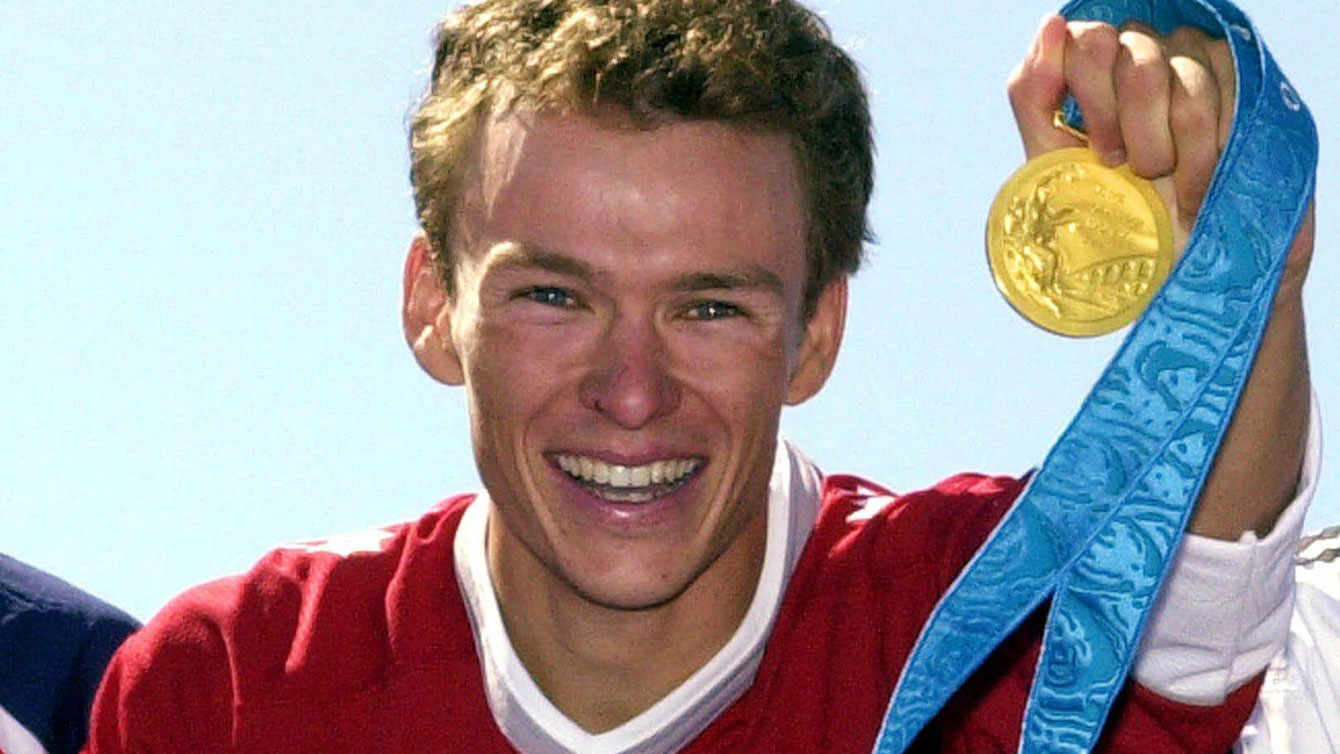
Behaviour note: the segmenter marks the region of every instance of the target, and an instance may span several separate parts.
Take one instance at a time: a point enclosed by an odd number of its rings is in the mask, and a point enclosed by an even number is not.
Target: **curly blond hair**
[[[515,106],[568,114],[621,109],[640,127],[653,128],[672,119],[704,119],[789,136],[801,173],[808,206],[808,265],[804,310],[807,317],[823,285],[858,268],[869,233],[866,210],[873,184],[873,145],[867,99],[855,62],[839,48],[821,18],[792,0],[486,0],[449,14],[437,27],[435,60],[428,90],[413,116],[411,131],[411,177],[419,222],[427,235],[449,291],[452,286],[450,239],[455,204],[480,125],[488,113]]]

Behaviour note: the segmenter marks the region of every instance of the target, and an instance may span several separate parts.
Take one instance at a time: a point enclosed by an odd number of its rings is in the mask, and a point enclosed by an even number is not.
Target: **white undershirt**
[[[505,630],[485,552],[490,499],[482,492],[464,514],[454,542],[455,570],[471,619],[490,709],[498,726],[514,747],[525,754],[672,754],[692,740],[752,684],[791,573],[813,527],[820,505],[821,477],[817,468],[790,443],[779,439],[769,491],[765,553],[758,587],[740,627],[719,653],[670,694],[628,722],[601,734],[588,733],[563,714],[542,692],[519,660]],[[1319,464],[1319,424],[1314,410],[1299,492],[1268,537],[1259,540],[1250,532],[1237,542],[1225,542],[1188,535],[1185,539],[1149,623],[1132,672],[1141,683],[1167,697],[1200,704],[1219,704],[1228,693],[1259,673],[1283,645],[1293,600],[1292,555],[1316,481]],[[866,518],[879,504],[872,500],[857,516]],[[1162,610],[1164,602],[1176,609]]]

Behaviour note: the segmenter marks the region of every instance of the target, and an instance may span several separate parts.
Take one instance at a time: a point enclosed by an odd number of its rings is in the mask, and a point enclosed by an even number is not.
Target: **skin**
[[[518,654],[545,693],[580,726],[598,732],[628,720],[684,681],[728,640],[742,619],[756,585],[765,545],[765,505],[781,407],[817,393],[835,360],[845,312],[845,280],[827,287],[809,321],[801,320],[806,238],[801,190],[788,142],[779,135],[747,133],[719,123],[683,122],[640,131],[619,118],[513,114],[493,119],[484,132],[458,217],[456,294],[448,301],[417,239],[407,269],[407,333],[423,366],[440,381],[467,387],[477,465],[491,498],[488,550],[502,610]],[[576,482],[555,464],[555,454],[576,454],[629,465],[674,458],[699,459],[701,467],[687,483],[650,503],[610,504]]]
[[[509,635],[526,668],[552,701],[577,724],[594,733],[613,728],[648,708],[706,663],[735,631],[751,599],[766,544],[763,513],[780,409],[816,394],[831,371],[841,341],[846,305],[845,279],[826,287],[811,320],[801,319],[805,232],[797,169],[785,138],[702,122],[676,122],[641,132],[616,115],[593,117],[516,113],[494,117],[482,131],[456,219],[454,296],[446,295],[422,234],[411,245],[405,276],[404,332],[420,364],[435,380],[467,388],[477,465],[491,497],[487,552]],[[1009,94],[1028,156],[1076,143],[1051,126],[1051,114],[1069,89],[1084,108],[1094,148],[1155,181],[1184,230],[1194,220],[1231,120],[1231,66],[1221,45],[1186,31],[1163,40],[1141,28],[1118,29],[1046,18],[1029,53],[1011,77]],[[1192,522],[1195,533],[1227,539],[1268,530],[1293,493],[1301,464],[1309,390],[1300,293],[1313,246],[1311,218],[1295,242],[1259,358]],[[694,458],[701,466],[689,482],[646,505],[609,503],[576,482],[555,464],[564,452],[633,465],[657,458]]]
[[[1073,93],[1083,110],[1091,145],[1111,166],[1127,162],[1135,173],[1151,180],[1173,214],[1178,255],[1183,250],[1221,152],[1231,131],[1235,85],[1232,59],[1227,44],[1186,27],[1165,38],[1138,24],[1119,29],[1100,23],[1068,23],[1058,15],[1043,20],[1029,53],[1010,76],[1008,91],[1027,156],[1079,145],[1077,140],[1051,126],[1052,115],[1067,92]],[[1311,209],[1289,252],[1285,272],[1252,373],[1188,526],[1194,534],[1234,541],[1247,531],[1267,534],[1296,491],[1304,451],[1311,394],[1301,293],[1314,248],[1315,212]]]

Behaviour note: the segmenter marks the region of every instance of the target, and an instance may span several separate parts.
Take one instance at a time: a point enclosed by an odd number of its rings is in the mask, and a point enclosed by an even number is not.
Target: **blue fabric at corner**
[[[85,741],[91,705],[105,667],[118,646],[140,626],[132,617],[55,577],[9,557],[0,554],[0,705],[41,742],[50,754],[76,754]]]

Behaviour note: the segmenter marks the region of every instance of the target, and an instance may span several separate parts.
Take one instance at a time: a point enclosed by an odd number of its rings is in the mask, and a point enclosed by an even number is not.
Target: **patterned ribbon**
[[[1250,371],[1290,247],[1313,194],[1318,143],[1312,118],[1242,12],[1225,0],[1073,0],[1062,11],[1069,19],[1103,21],[1118,26],[1134,19],[1166,33],[1189,24],[1230,42],[1238,79],[1235,123],[1185,252],[1166,284],[1129,334],[1030,484],[931,614],[896,686],[875,750],[879,754],[900,754],[993,649],[1048,597],[1052,597],[1039,665],[1025,714],[1020,751],[1029,754],[1090,752],[1127,674],[1145,622]],[[1072,100],[1066,111],[1073,126],[1081,123]]]

